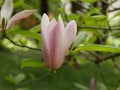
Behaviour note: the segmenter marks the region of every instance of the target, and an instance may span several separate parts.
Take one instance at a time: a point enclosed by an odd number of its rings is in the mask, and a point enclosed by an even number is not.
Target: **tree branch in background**
[[[22,83],[23,84],[18,85],[17,88],[20,87],[26,86],[27,85],[31,83],[32,83],[42,80],[51,75],[51,73],[49,72],[44,75],[39,77],[37,77],[35,78]]]
[[[111,10],[108,10],[108,12],[112,12],[115,11],[120,10],[120,6],[119,8],[115,8]]]
[[[10,41],[10,42],[16,46],[22,47],[23,48],[27,48],[32,50],[36,50],[41,51],[41,49],[37,48],[30,47],[25,45],[21,43],[22,44],[19,44],[15,42],[6,35],[5,30],[4,31],[2,34],[3,34],[3,38],[5,38]]]
[[[86,7],[81,3],[83,2],[79,1],[73,1],[71,2],[72,4],[72,12],[75,13],[78,11],[83,11],[83,9],[88,11],[90,9]]]
[[[98,60],[99,59],[93,61],[97,64],[98,64],[102,62],[116,57],[120,56],[120,53],[116,53],[118,54],[112,54],[103,58],[102,58]]]
[[[23,43],[19,44],[18,44],[9,38],[10,37],[4,36],[4,38],[5,38],[10,41],[10,42],[16,46],[22,47],[23,48],[27,48],[33,50],[37,50],[41,51],[41,49],[37,48],[30,47],[22,44]]]

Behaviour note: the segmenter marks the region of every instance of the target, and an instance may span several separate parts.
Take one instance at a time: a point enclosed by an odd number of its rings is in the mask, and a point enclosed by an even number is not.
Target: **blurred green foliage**
[[[0,32],[0,90],[58,90],[89,90],[90,86],[90,82],[93,77],[95,80],[95,90],[119,90],[120,88],[120,31],[119,33],[120,27],[120,10],[110,18],[109,15],[112,12],[108,9],[110,4],[111,5],[117,1],[113,0],[70,0],[71,8],[71,14],[66,14],[65,6],[68,2],[63,4],[61,0],[47,0],[48,10],[48,14],[50,18],[57,18],[60,13],[64,21],[65,25],[71,20],[75,20],[77,22],[78,30],[77,35],[66,57],[63,65],[56,73],[52,73],[47,70],[44,65],[41,52],[41,45],[42,43],[40,31],[41,13],[41,8],[42,0],[14,0],[14,10],[13,15],[18,12],[24,10],[35,9],[39,10],[35,14],[25,19],[20,22],[14,27],[6,31],[6,35],[12,40],[17,44],[15,44],[8,39],[2,38],[2,32]],[[0,5],[1,7],[4,0],[0,0]],[[33,47],[34,48],[39,49],[34,51]],[[31,49],[27,47],[33,48]]]
[[[49,89],[56,90],[67,90],[65,89],[74,90],[85,90],[87,89],[82,89],[83,87],[88,88],[90,87],[90,80],[93,78],[95,78],[96,82],[96,86],[97,90],[115,90],[114,86],[118,87],[119,85],[120,87],[119,81],[120,79],[119,74],[120,76],[120,72],[117,68],[116,70],[115,67],[110,60],[102,63],[100,64],[102,65],[98,66],[91,62],[86,63],[78,68],[74,67],[68,66],[64,63],[63,67],[59,70],[58,70],[56,74],[48,72],[44,67],[24,68],[21,69],[20,66],[21,66],[20,63],[22,59],[26,58],[30,58],[34,56],[36,60],[40,60],[39,55],[41,53],[33,51],[27,52],[20,52],[22,51],[11,53],[7,51],[3,51],[5,52],[0,52],[0,58],[2,58],[0,61],[0,73],[1,71],[0,78],[0,89],[3,90],[25,90],[34,90],[32,89],[38,90],[42,89],[43,90],[51,90]],[[103,77],[101,74],[104,74],[104,79]],[[6,55],[7,57],[4,56]],[[107,89],[104,89],[105,88]]]

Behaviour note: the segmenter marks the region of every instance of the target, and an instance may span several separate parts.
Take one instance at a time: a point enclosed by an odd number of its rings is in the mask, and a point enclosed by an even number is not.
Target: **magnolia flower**
[[[1,16],[0,21],[0,25],[1,27],[4,23],[5,24],[5,28],[3,29],[8,29],[15,25],[16,23],[22,19],[26,18],[36,12],[36,10],[25,10],[18,13],[11,18],[10,19],[13,9],[13,0],[5,0],[5,1],[1,9],[1,14],[0,12]]]
[[[92,78],[90,84],[90,90],[95,90],[95,80],[96,79]]]
[[[53,18],[50,22],[48,17],[45,13],[42,17],[41,22],[41,27],[42,43],[43,41],[42,48],[42,52],[44,61],[46,66],[50,69],[56,70],[56,69],[60,68],[64,60],[65,56],[71,45],[76,35],[77,30],[77,26],[75,21],[73,20],[68,23],[66,27],[64,27],[64,24],[62,19],[60,15],[59,16],[58,21],[57,21],[54,19]]]

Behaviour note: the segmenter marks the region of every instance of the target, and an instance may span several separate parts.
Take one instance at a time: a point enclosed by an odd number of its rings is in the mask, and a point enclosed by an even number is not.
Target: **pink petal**
[[[75,21],[73,20],[71,21],[67,24],[67,25],[65,29],[65,39],[64,40],[65,44],[64,42],[65,46],[64,44],[64,49],[68,50],[70,47],[76,35],[77,31],[77,25]]]
[[[53,64],[56,66],[52,67],[56,69],[60,68],[64,60],[66,53],[67,55],[68,50],[70,47],[75,37],[77,29],[77,26],[75,21],[70,21],[72,22],[68,23],[67,27],[65,29],[61,30],[63,32],[58,31],[60,30],[57,31],[55,36],[53,37],[56,38],[52,41],[56,41],[52,43],[55,45],[51,45],[54,47],[52,47],[53,51],[54,55],[53,53],[53,57],[52,61],[53,59],[55,63]]]
[[[43,37],[47,39],[45,40],[48,40],[50,32],[52,31],[52,29],[56,24],[56,20],[54,19],[50,22],[49,23],[49,19],[47,15],[45,13],[42,17],[41,22],[41,33]],[[45,36],[46,37],[44,37],[44,36]]]
[[[90,84],[90,90],[95,90],[95,80],[96,79],[92,78]]]
[[[60,15],[59,18],[59,19],[56,25],[53,29],[50,36],[50,57],[51,55],[50,59],[51,61],[50,68],[55,69],[57,69],[62,65],[65,55],[63,52],[62,47],[63,42],[64,38],[64,26],[63,21]]]
[[[51,69],[56,69],[60,68],[64,60],[65,56],[73,41],[75,37],[77,30],[77,26],[75,21],[71,21],[67,26],[68,27],[64,28],[64,24],[62,19],[61,16],[59,16],[58,21],[57,23],[55,19],[53,19],[50,23],[47,15],[43,15],[41,25],[41,31],[43,43],[42,50],[44,60],[47,67]],[[46,23],[47,20],[47,25]]]
[[[5,0],[5,1],[1,9],[1,19],[4,18],[8,20],[10,17],[12,13],[13,9],[13,0]]]
[[[7,27],[7,29],[13,26],[18,22],[23,19],[27,18],[28,17],[36,12],[36,10],[25,10],[23,11],[22,11],[13,16],[8,22]]]
[[[56,21],[54,18],[50,23],[49,20],[49,19],[47,15],[45,14],[44,14],[41,20],[41,28],[42,40],[43,44],[42,45],[42,49],[43,57],[45,61],[47,67],[51,67],[50,64],[51,66],[50,62],[51,64],[50,55],[50,44],[49,46],[50,42],[50,34],[52,30],[55,26],[57,22]]]
[[[41,19],[41,32],[43,33],[47,32],[47,27],[49,23],[49,19],[47,15],[45,14],[44,14]]]

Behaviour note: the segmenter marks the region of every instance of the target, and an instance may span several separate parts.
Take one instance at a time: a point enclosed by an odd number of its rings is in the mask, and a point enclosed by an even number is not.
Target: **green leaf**
[[[80,44],[84,42],[85,42],[86,37],[87,39],[88,34],[85,32],[80,32],[75,39],[72,46],[72,49],[79,45]]]
[[[81,65],[85,65],[87,62],[88,61],[84,59],[78,55],[74,55],[73,58],[76,60],[77,64]]]
[[[110,26],[117,27],[119,27],[120,25],[120,16],[117,16],[113,18],[109,21]]]
[[[29,30],[29,31],[34,32],[35,32],[35,33],[40,31],[40,25],[38,25],[34,27]]]
[[[79,19],[80,21],[80,15],[74,14],[69,14],[71,15],[67,15],[67,18],[69,21],[74,20],[78,23],[80,23]],[[66,17],[64,17],[65,19],[66,21]]]
[[[24,73],[20,73],[15,77],[16,83],[17,84],[23,81],[26,77]]]
[[[19,7],[20,7],[25,0],[20,0],[14,3],[14,8]]]
[[[108,90],[107,86],[103,83],[101,82],[97,82],[97,86],[96,84],[97,88],[97,90]]]
[[[112,35],[116,37],[120,37],[120,31],[118,30],[119,31],[112,32]]]
[[[92,21],[93,20],[96,20],[101,21],[99,20],[103,21],[101,20],[106,20],[107,17],[104,15],[93,15],[95,16],[91,16]]]
[[[24,73],[20,73],[15,77],[11,74],[9,74],[9,75],[5,77],[5,81],[6,80],[14,84],[17,84],[23,81],[26,77]]]
[[[120,11],[117,12],[117,13],[110,18],[110,20],[118,16],[120,16]]]
[[[83,20],[82,18],[83,26],[95,26],[102,27],[100,26],[105,27],[106,27],[107,21],[107,17],[105,15],[101,15],[102,14],[98,12],[101,10],[95,11],[97,10],[93,11],[91,12],[93,13],[84,15]],[[97,15],[91,16],[93,14],[95,13],[100,15]],[[102,22],[102,23],[101,24],[101,22]]]
[[[15,90],[31,90],[28,88],[18,88]]]
[[[9,75],[5,77],[5,81],[6,80],[11,83],[14,84],[16,84],[16,81],[13,75],[11,74],[9,74]]]
[[[21,63],[21,68],[28,67],[43,67],[45,65],[43,63],[37,60],[31,60],[25,59],[27,60],[23,60]]]
[[[107,52],[111,52],[116,53],[120,52],[120,48],[106,45],[99,45],[95,44],[91,44],[89,45],[80,45],[72,52],[74,53],[78,52],[82,50],[86,50],[97,51],[101,51],[104,52],[102,51]]]
[[[98,0],[79,0],[85,3],[93,3],[97,1]]]
[[[32,32],[33,31],[20,30],[13,30],[15,31],[11,31],[11,32],[7,34],[9,35],[18,34],[32,38],[39,40],[41,40],[41,38],[40,34]]]
[[[80,89],[81,90],[89,90],[89,88],[85,86],[78,83],[74,83],[74,86]]]

